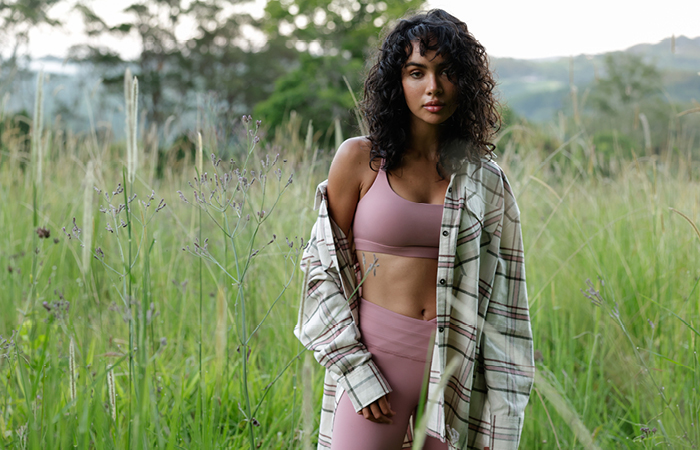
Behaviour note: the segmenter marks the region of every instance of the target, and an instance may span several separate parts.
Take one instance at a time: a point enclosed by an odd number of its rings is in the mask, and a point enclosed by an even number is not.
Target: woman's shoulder
[[[339,163],[339,164],[352,166],[359,164],[366,166],[368,165],[371,158],[370,154],[372,146],[371,142],[365,135],[346,139],[337,150],[333,160],[333,164]]]
[[[368,138],[356,137],[347,140],[340,145],[332,161],[328,177],[327,191],[330,213],[334,221],[347,235],[351,226],[355,210],[360,198],[364,195],[377,176],[370,166],[370,156],[371,144]]]
[[[350,138],[343,142],[337,150],[332,161],[329,176],[338,175],[345,179],[353,179],[360,184],[363,184],[370,179],[373,181],[380,164],[379,160],[372,161],[370,166],[372,143],[367,137],[361,136]]]

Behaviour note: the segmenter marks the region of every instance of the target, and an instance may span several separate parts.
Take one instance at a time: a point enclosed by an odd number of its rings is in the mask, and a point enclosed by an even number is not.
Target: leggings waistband
[[[360,329],[363,343],[367,346],[369,350],[378,349],[399,356],[422,362],[426,361],[428,354],[431,336],[436,328],[436,319],[427,321],[406,316],[389,310],[361,298],[359,310],[360,320]]]

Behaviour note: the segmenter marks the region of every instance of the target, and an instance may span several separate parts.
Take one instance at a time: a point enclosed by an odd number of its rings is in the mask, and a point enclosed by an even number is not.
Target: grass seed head
[[[109,396],[109,401],[110,411],[112,419],[116,422],[116,392],[114,376],[114,368],[110,367],[107,373],[107,377]]]
[[[75,402],[77,395],[76,380],[77,378],[75,356],[75,348],[74,339],[71,337],[69,345],[69,356],[70,388],[71,400]]]

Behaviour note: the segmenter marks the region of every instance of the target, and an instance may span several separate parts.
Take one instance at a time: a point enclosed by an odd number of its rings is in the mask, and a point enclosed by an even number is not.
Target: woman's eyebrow
[[[412,62],[410,61],[405,63],[404,67],[406,68],[410,66],[413,66],[421,68],[427,68],[428,66],[424,64],[416,62]],[[438,64],[435,66],[439,68],[445,67],[450,65],[446,62],[442,62]]]

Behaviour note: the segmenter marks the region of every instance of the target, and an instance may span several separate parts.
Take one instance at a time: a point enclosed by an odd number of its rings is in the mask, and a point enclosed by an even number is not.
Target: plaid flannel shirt
[[[458,173],[452,175],[444,203],[436,288],[437,330],[432,357],[426,409],[429,413],[427,434],[449,443],[450,449],[512,450],[518,448],[524,415],[534,378],[532,339],[525,282],[524,257],[518,207],[505,174],[494,161],[484,160],[479,164],[466,163]],[[300,308],[295,334],[326,369],[318,445],[319,449],[330,448],[334,410],[342,392],[346,392],[357,411],[389,392],[391,388],[372,360],[371,355],[360,340],[357,285],[359,268],[351,244],[329,216],[325,181],[318,186],[315,203],[319,213],[301,262],[302,269],[308,272],[306,297]],[[450,374],[443,391],[437,388],[447,366],[454,359],[457,369]],[[409,426],[403,448],[411,448],[412,431]]]

